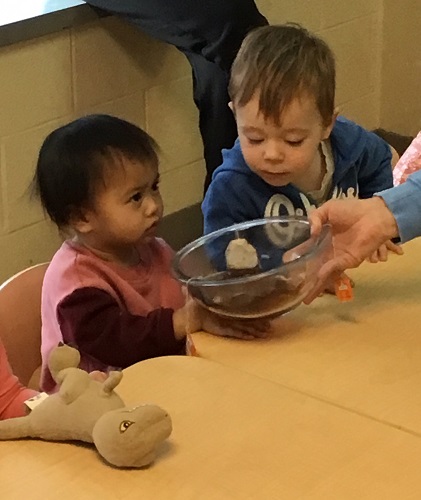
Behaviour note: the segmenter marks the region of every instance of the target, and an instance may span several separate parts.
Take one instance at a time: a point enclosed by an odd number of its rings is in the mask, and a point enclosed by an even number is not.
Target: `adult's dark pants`
[[[230,67],[245,35],[253,28],[267,24],[267,20],[259,12],[253,0],[87,0],[88,4],[112,13],[133,24],[152,37],[174,45],[185,55],[191,64],[193,75],[193,99],[199,111],[199,127],[203,142],[206,171],[205,190],[209,184],[213,171],[222,163],[221,149],[232,147],[237,135],[235,121],[228,105],[229,99],[227,90]]]

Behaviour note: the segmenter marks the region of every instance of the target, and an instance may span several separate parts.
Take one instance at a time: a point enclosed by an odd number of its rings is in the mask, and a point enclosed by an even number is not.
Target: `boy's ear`
[[[331,122],[325,128],[323,136],[323,140],[324,140],[328,139],[331,133],[339,113],[339,108],[336,107],[332,116]]]

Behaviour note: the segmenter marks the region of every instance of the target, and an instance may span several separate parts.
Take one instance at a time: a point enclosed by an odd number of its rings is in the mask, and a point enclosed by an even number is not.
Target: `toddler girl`
[[[151,137],[137,126],[115,117],[90,114],[52,132],[45,140],[40,151],[34,179],[34,187],[46,212],[67,238],[52,260],[45,275],[42,294],[42,369],[41,388],[48,392],[56,386],[46,365],[51,349],[61,341],[76,345],[81,354],[81,367],[87,371],[123,368],[147,358],[185,353],[186,334],[203,329],[214,334],[246,338],[264,336],[269,325],[265,322],[227,322],[200,307],[189,298],[186,303],[182,288],[171,274],[172,251],[164,241],[155,235],[164,211],[159,188],[157,145]]]

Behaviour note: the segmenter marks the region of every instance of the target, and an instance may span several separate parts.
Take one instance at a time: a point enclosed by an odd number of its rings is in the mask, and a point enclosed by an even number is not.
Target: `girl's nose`
[[[159,200],[159,196],[158,196],[154,194],[147,195],[144,201],[145,214],[148,216],[152,216],[156,214],[159,210],[160,205]]]

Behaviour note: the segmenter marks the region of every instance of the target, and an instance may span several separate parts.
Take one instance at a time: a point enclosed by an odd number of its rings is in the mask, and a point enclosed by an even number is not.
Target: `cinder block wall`
[[[421,37],[420,22],[421,16],[419,0],[384,0],[383,44],[382,50],[381,97],[380,121],[383,127],[405,134],[415,136],[421,129],[421,95],[420,91],[421,79]]]
[[[30,200],[27,191],[32,175],[38,150],[44,137],[54,128],[84,114],[95,112],[111,113],[137,123],[154,136],[162,148],[161,184],[167,215],[201,201],[204,173],[202,146],[197,126],[198,116],[191,97],[191,76],[189,64],[175,49],[155,41],[116,19],[108,18],[84,26],[0,49],[0,281],[33,263],[49,260],[61,241],[56,230],[47,223],[36,202]],[[383,0],[332,1],[328,0],[257,0],[259,7],[272,23],[291,21],[299,22],[322,35],[330,43],[336,54],[338,63],[338,86],[337,101],[342,113],[370,128],[380,124],[382,82],[386,74],[382,68]],[[392,0],[386,0],[391,15]]]

